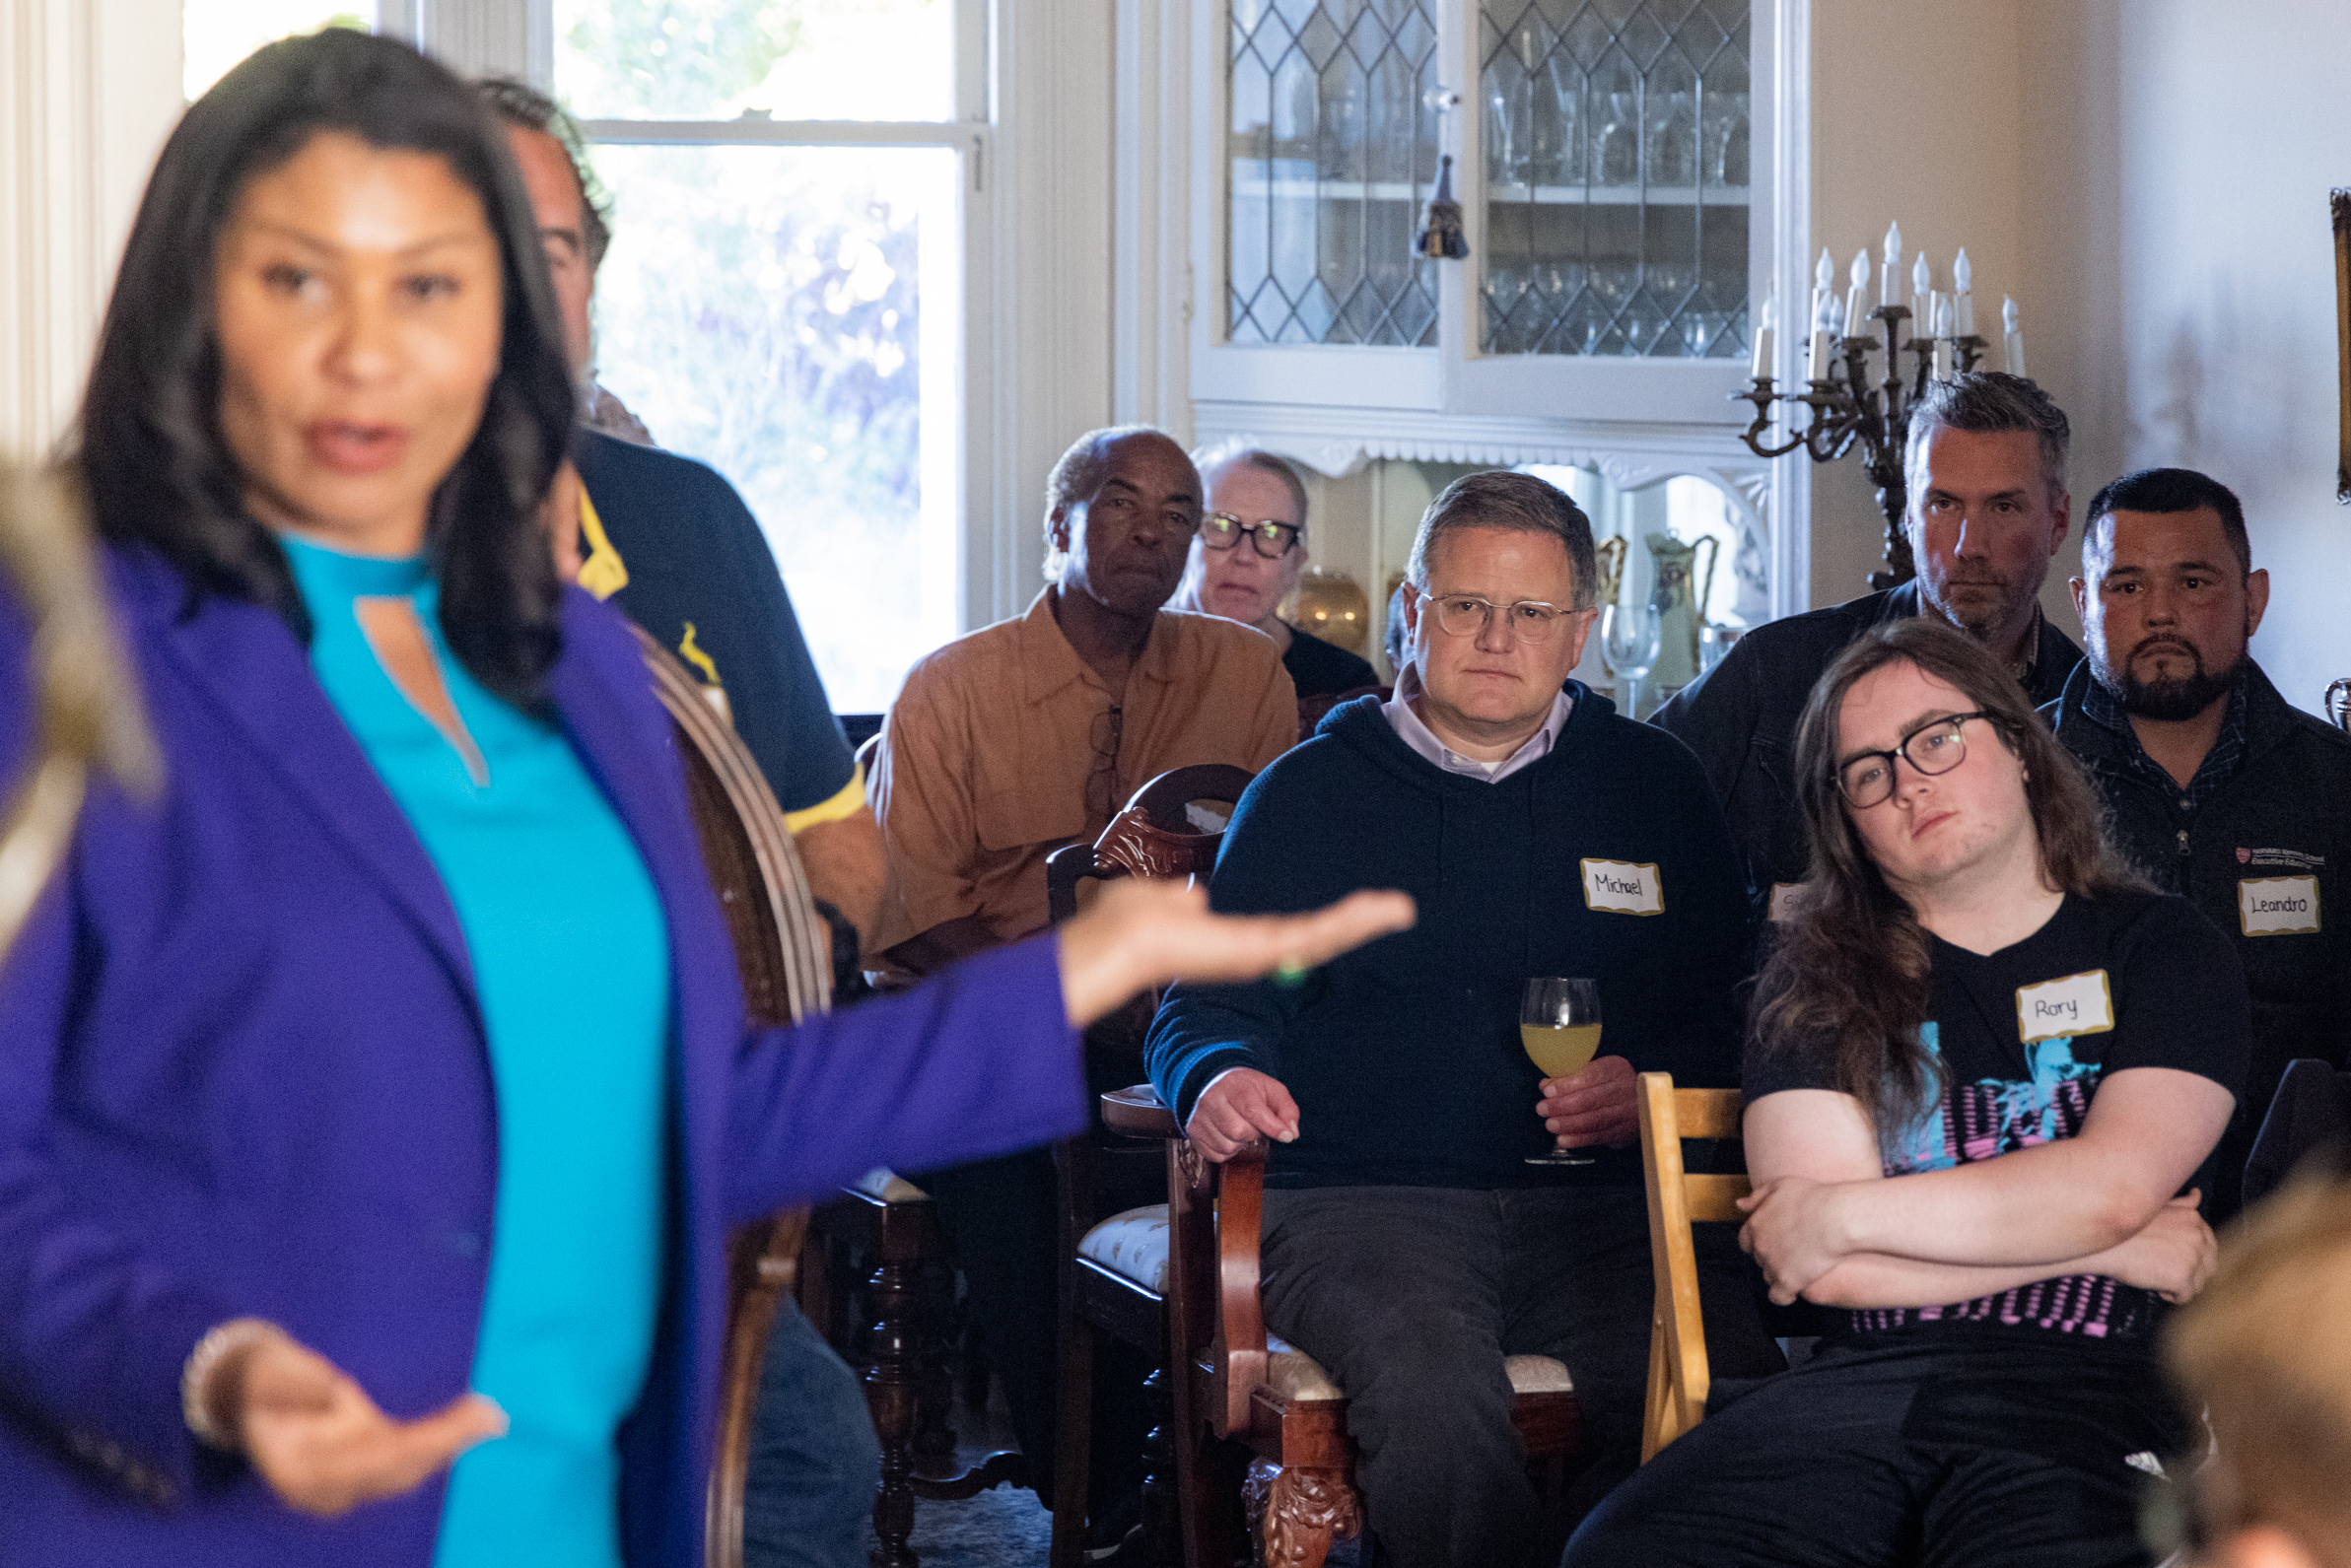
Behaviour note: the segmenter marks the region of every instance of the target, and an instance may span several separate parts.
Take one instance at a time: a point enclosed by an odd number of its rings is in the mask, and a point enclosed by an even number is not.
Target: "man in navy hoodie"
[[[1736,1084],[1737,986],[1748,974],[1752,933],[1736,849],[1705,775],[1684,745],[1568,679],[1594,622],[1594,547],[1587,518],[1561,492],[1528,475],[1492,471],[1458,479],[1426,511],[1408,565],[1406,660],[1390,704],[1365,697],[1332,712],[1314,736],[1261,773],[1235,810],[1210,891],[1219,911],[1306,910],[1356,887],[1402,887],[1418,901],[1420,923],[1289,984],[1177,988],[1154,1019],[1146,1051],[1152,1079],[1203,1154],[1220,1161],[1254,1138],[1273,1138],[1262,1237],[1268,1328],[1322,1363],[1348,1395],[1369,1521],[1385,1556],[1406,1568],[1505,1568],[1556,1551],[1562,1526],[1635,1464],[1652,1292],[1633,1102],[1635,1070],[1669,1070],[1680,1085]],[[1603,1454],[1558,1518],[1545,1519],[1512,1425],[1506,1356],[1563,1361]],[[1524,982],[1539,976],[1597,980],[1608,1053],[1578,1074],[1546,1081],[1520,1048],[1517,1010]],[[1774,1370],[1779,1363],[1731,1253],[1705,1290],[1719,1377]],[[1534,1163],[1556,1147],[1589,1153],[1585,1165]]]

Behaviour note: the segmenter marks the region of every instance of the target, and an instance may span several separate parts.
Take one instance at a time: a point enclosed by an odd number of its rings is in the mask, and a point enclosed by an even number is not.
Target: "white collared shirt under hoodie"
[[[1469,777],[1480,777],[1496,784],[1547,756],[1571,713],[1572,701],[1563,690],[1555,696],[1550,712],[1536,733],[1504,760],[1488,765],[1448,748],[1410,706],[1423,693],[1417,666],[1408,664],[1399,674],[1392,699],[1382,707],[1382,714],[1396,734],[1414,752],[1446,772]]]

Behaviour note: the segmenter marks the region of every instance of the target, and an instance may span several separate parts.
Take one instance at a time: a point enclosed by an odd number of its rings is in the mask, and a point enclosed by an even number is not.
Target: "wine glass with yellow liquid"
[[[1584,1069],[1597,1055],[1603,1030],[1597,982],[1587,979],[1538,978],[1527,981],[1522,995],[1520,1035],[1526,1053],[1547,1078],[1559,1079]],[[1527,1157],[1525,1163],[1550,1166],[1579,1166],[1594,1163],[1593,1157],[1555,1150],[1545,1155]]]

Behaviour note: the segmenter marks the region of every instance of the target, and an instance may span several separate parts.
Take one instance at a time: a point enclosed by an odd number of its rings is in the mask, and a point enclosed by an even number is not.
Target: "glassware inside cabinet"
[[[1232,0],[1225,64],[1229,107],[1226,245],[1226,334],[1234,344],[1319,344],[1432,345],[1436,328],[1435,263],[1413,254],[1413,228],[1437,171],[1437,116],[1425,97],[1437,83],[1433,0]]]
[[[1731,359],[1748,352],[1750,0],[1475,0],[1479,7],[1479,130],[1485,141],[1485,246],[1475,258],[1481,353]]]

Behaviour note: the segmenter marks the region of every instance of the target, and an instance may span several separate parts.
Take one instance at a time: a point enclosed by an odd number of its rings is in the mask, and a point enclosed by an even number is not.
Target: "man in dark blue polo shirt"
[[[2344,865],[2351,854],[2351,736],[2289,705],[2247,651],[2268,602],[2268,573],[2252,569],[2243,509],[2232,491],[2200,472],[2167,467],[2134,473],[2108,485],[2092,502],[2085,524],[2082,577],[2070,581],[2089,655],[2042,714],[2099,785],[2122,850],[2162,887],[2190,899],[2236,943],[2245,965],[2255,1016],[2245,1091],[2219,1147],[2207,1213],[2216,1225],[2237,1211],[2247,1157],[2289,1059],[2316,1058],[2351,1066],[2351,925],[2343,921]]]
[[[774,557],[752,515],[728,482],[698,462],[584,429],[547,508],[558,559],[585,589],[613,602],[693,669],[749,748],[781,804],[815,895],[866,935],[872,931],[886,875],[878,834],[859,773],[805,647]],[[757,1403],[745,1503],[745,1562],[755,1568],[851,1568],[865,1561],[866,1521],[879,1482],[880,1453],[858,1376],[821,1340],[788,1296],[778,1307]],[[503,121],[534,207],[575,373],[585,382],[590,352],[588,312],[595,269],[609,238],[604,216],[590,199],[576,128],[554,103],[520,83],[483,83],[484,102]]]

